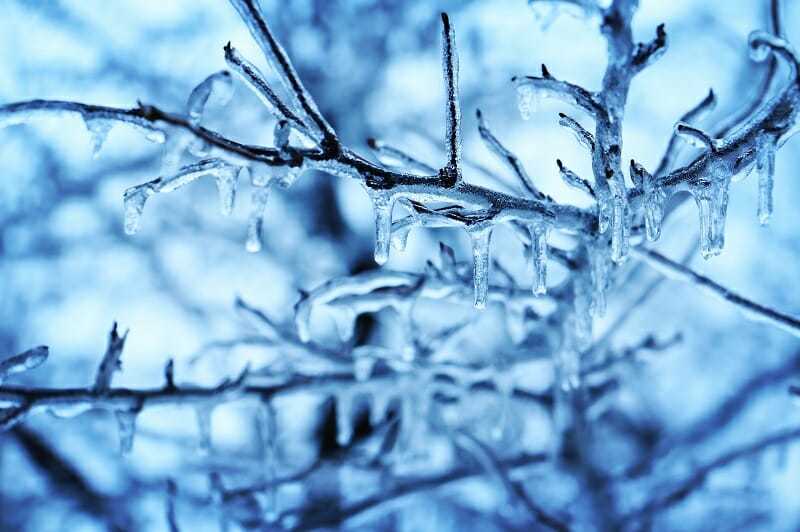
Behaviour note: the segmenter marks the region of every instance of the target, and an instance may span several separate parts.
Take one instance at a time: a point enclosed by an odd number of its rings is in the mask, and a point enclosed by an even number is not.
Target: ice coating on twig
[[[138,231],[141,218],[147,199],[157,193],[171,192],[206,175],[214,177],[218,189],[221,212],[225,215],[231,214],[234,204],[239,175],[242,167],[230,164],[216,157],[185,166],[176,173],[168,177],[161,177],[149,182],[126,189],[124,196],[125,210],[125,229],[127,234],[134,234]]]
[[[446,96],[446,141],[447,163],[446,169],[456,177],[452,180],[456,182],[460,180],[460,167],[462,143],[461,134],[461,111],[459,102],[458,83],[458,71],[459,67],[457,51],[455,45],[455,33],[446,13],[442,13],[442,65]]]
[[[231,99],[233,92],[233,86],[231,77],[229,72],[225,71],[220,71],[209,76],[202,82],[195,87],[187,100],[186,108],[188,117],[193,124],[198,124],[202,118],[209,99],[212,95],[219,100],[221,105],[226,105]]]

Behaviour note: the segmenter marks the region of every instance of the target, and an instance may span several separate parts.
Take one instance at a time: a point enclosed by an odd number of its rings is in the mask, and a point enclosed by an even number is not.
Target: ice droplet
[[[763,141],[758,151],[756,164],[758,175],[758,187],[759,193],[758,216],[761,225],[767,225],[771,217],[773,210],[773,190],[774,184],[775,152],[776,148],[774,143],[769,141]]]
[[[246,251],[253,253],[257,253],[262,249],[263,235],[263,228],[270,188],[258,187],[253,190],[251,197],[251,211],[249,219],[248,231],[246,243]]]
[[[114,125],[113,121],[107,119],[92,117],[89,115],[84,115],[84,123],[88,132],[90,134],[92,146],[92,154],[93,158],[97,158],[110,131]]]
[[[530,234],[532,250],[531,255],[533,275],[533,293],[537,295],[542,295],[546,293],[547,287],[547,271],[548,249],[547,241],[550,228],[547,224],[539,222],[540,223],[529,224],[528,229]]]
[[[145,205],[148,198],[157,192],[156,186],[151,182],[132,187],[126,190],[124,194],[124,229],[126,234],[133,235],[139,230],[140,222]]]
[[[392,212],[394,204],[394,199],[391,194],[383,191],[368,190],[372,201],[375,220],[375,239],[374,260],[379,265],[383,265],[388,261],[389,257],[391,238]]]
[[[538,109],[539,105],[539,97],[535,89],[529,85],[522,84],[517,87],[517,102],[520,115],[523,120],[529,120]]]
[[[137,414],[138,416],[138,411],[134,410],[116,410],[115,415],[117,420],[119,440],[120,442],[120,450],[122,454],[127,454],[132,450]]]
[[[487,227],[485,228],[468,230],[471,242],[473,261],[474,306],[478,309],[482,309],[486,307],[488,297],[489,281],[490,259],[490,244],[493,227]]]

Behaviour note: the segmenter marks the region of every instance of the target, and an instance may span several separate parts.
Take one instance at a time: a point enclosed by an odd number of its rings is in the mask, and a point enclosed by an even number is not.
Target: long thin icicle
[[[377,190],[367,189],[372,202],[375,219],[375,241],[374,260],[379,265],[385,264],[389,258],[391,239],[392,211],[394,204],[394,196],[389,192]]]
[[[756,165],[758,176],[758,188],[759,192],[758,215],[759,220],[762,225],[768,224],[772,215],[773,207],[773,196],[776,146],[774,142],[768,139],[764,139],[760,144],[758,152]]]
[[[531,259],[533,275],[533,292],[537,295],[542,295],[546,293],[547,287],[548,233],[550,229],[548,225],[540,222],[528,225],[531,241]]]
[[[468,230],[471,242],[473,261],[474,307],[480,309],[486,308],[488,298],[490,263],[490,246],[492,231],[492,227]]]

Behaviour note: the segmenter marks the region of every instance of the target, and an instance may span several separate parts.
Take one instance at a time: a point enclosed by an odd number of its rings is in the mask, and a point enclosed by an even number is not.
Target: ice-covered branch
[[[640,259],[663,275],[671,279],[692,284],[707,293],[737,308],[745,317],[754,321],[764,322],[781,329],[795,336],[800,337],[800,319],[791,316],[774,309],[752,301],[724,287],[712,280],[695,272],[683,265],[675,262],[655,251],[642,248],[636,248],[634,254]]]

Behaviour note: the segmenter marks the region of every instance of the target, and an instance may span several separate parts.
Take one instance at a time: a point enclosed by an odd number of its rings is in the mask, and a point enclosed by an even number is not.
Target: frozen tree
[[[22,345],[10,322],[0,339],[9,353],[0,360],[1,525],[34,530],[47,520],[16,506],[53,497],[93,526],[112,529],[316,529],[325,528],[622,530],[736,528],[793,529],[800,518],[785,485],[798,476],[797,423],[762,424],[749,418],[779,410],[791,419],[800,325],[787,295],[760,303],[768,277],[761,265],[751,297],[718,281],[717,257],[725,251],[729,203],[756,170],[758,223],[766,226],[773,215],[776,168],[800,119],[800,74],[780,1],[765,2],[766,24],[747,18],[749,37],[728,37],[747,57],[735,100],[723,114],[715,110],[721,91],[708,90],[676,119],[658,159],[630,152],[623,130],[637,81],[668,57],[669,26],[656,23],[643,43],[633,36],[638,0],[529,0],[527,26],[570,42],[556,27],[565,13],[605,41],[605,64],[595,90],[547,68],[486,84],[492,91],[462,90],[479,38],[462,39],[449,13],[436,20],[427,2],[414,2],[411,10],[387,1],[365,6],[310,2],[295,15],[290,6],[263,6],[256,0],[230,0],[230,7],[257,46],[232,37],[218,53],[226,68],[209,74],[184,96],[174,96],[169,83],[146,77],[131,56],[109,60],[111,72],[151,85],[164,104],[142,100],[129,107],[40,98],[0,104],[2,139],[20,139],[55,185],[54,202],[87,197],[95,200],[109,249],[138,248],[143,257],[124,278],[128,298],[152,280],[209,336],[190,341],[155,301],[142,310],[179,341],[148,344],[162,377],[126,380],[130,345],[149,331],[111,329],[102,353],[90,362],[95,376],[81,383],[58,367],[57,347]],[[335,88],[339,57],[350,54],[366,65],[353,74],[362,85],[376,82],[370,71],[393,56],[379,32],[415,9],[427,19],[413,28],[415,55],[438,39],[442,88],[425,81],[425,94],[436,94],[444,125],[437,137],[411,119],[394,121],[379,138],[370,131],[368,88],[350,99]],[[577,139],[576,148],[516,142],[482,102],[493,105],[490,97],[512,102],[526,125],[551,119]],[[29,209],[13,206],[2,216],[9,288],[36,285],[35,261],[24,261],[25,240],[13,228],[36,226]],[[93,157],[108,168],[76,181],[63,178],[72,164],[48,147],[64,121],[83,121]],[[711,392],[684,398],[697,406],[690,417],[654,405],[648,380],[670,382],[669,399],[679,394],[688,374]],[[740,371],[723,386],[681,362],[677,352],[702,360],[706,350],[739,360]],[[186,248],[221,249],[234,266],[211,275],[184,259],[173,278],[163,263]],[[230,230],[202,212],[205,179],[214,183],[221,213],[243,224],[235,247],[207,243],[230,240]],[[665,279],[691,296],[662,298],[679,314],[692,313],[692,322],[674,324],[648,305]],[[365,197],[371,207],[371,258],[362,258],[363,239],[346,227]],[[102,172],[128,176],[120,207],[103,206]],[[101,161],[111,134],[122,129],[130,156]],[[649,85],[652,105],[682,83],[682,72]],[[771,256],[754,244],[749,253],[792,273],[797,253]],[[709,10],[689,14],[723,39],[731,30]],[[217,290],[236,303],[220,310],[197,302],[196,294]],[[35,471],[54,493],[8,481],[19,471]],[[255,279],[248,274],[253,257],[284,264]],[[40,16],[63,20],[71,11],[58,4],[41,8]],[[283,43],[290,42],[312,63],[298,66]],[[31,254],[42,257],[70,243],[57,240]],[[656,118],[648,116],[635,135],[650,133]],[[217,325],[220,314],[235,315],[238,325]],[[560,184],[539,175],[546,166],[560,178]],[[393,141],[414,136],[418,151]],[[341,38],[352,46],[324,55]],[[476,15],[488,24],[496,5]],[[718,313],[734,324],[713,328]],[[467,246],[458,245],[453,228],[466,235]],[[691,266],[697,249],[707,266]],[[157,203],[170,209],[151,219]],[[115,425],[113,454],[107,425]],[[696,50],[714,60],[714,48]],[[479,8],[463,4],[458,16]],[[397,263],[403,253],[420,258]]]

